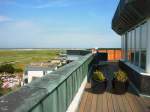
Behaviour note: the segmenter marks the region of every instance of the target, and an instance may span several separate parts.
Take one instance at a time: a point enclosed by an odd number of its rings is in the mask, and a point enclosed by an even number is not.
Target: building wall
[[[150,95],[150,19],[147,19],[142,23],[138,25],[134,28],[133,28],[129,31],[124,34],[121,39],[123,56],[124,62],[120,61],[119,66],[127,72],[128,74],[129,79],[134,83],[135,87],[139,90],[140,94],[149,95]]]
[[[129,78],[131,82],[132,80],[132,82],[135,86],[139,92],[139,93],[145,95],[149,95],[150,97],[150,78],[149,74],[145,73],[143,73],[137,69],[138,68],[132,66],[132,65],[127,62],[126,63],[121,61],[119,61],[119,65],[121,69],[122,68],[125,72],[126,70],[127,75],[128,73],[128,78]]]
[[[47,71],[46,74],[52,73],[54,71],[50,70],[52,71]]]
[[[135,65],[144,70],[147,71],[147,65],[148,61],[146,60],[147,58],[147,51],[150,50],[147,45],[150,44],[149,40],[150,36],[148,33],[149,31],[150,33],[150,28],[148,27],[150,23],[150,19],[149,19],[138,25],[134,28],[133,27],[130,31],[126,32],[123,36],[122,34],[121,44],[122,43],[121,47],[122,45],[122,52],[123,56],[122,58],[134,65]]]
[[[44,76],[44,75],[43,71],[28,71],[28,83],[30,83],[32,81],[33,77],[40,77]]]
[[[122,58],[122,50],[121,49],[117,49],[111,48],[113,49],[110,48],[108,49],[97,50],[99,51],[97,52],[101,52],[108,53],[108,61],[112,61],[119,60]]]

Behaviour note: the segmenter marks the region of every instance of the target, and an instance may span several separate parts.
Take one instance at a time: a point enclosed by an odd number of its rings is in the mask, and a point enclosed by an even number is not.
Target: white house
[[[30,65],[26,67],[24,72],[23,79],[23,84],[21,85],[25,85],[31,82],[31,81],[44,76],[44,75],[48,75],[47,74],[52,72],[56,70],[57,70],[57,65],[55,64],[51,65],[45,66],[32,66]]]

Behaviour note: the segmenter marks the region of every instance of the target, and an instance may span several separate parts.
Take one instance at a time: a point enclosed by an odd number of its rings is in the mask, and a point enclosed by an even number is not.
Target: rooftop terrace
[[[147,99],[147,100],[139,96],[133,88],[132,85],[129,86],[128,91],[124,94],[115,94],[113,91],[111,83],[112,77],[113,79],[112,74],[113,72],[117,71],[118,67],[119,68],[117,63],[109,63],[108,65],[103,67],[102,65],[101,69],[102,69],[104,74],[106,75],[108,80],[109,80],[107,89],[104,93],[100,94],[96,94],[92,92],[91,85],[90,83],[87,83],[81,100],[79,108],[79,112],[149,112],[150,110],[150,99]]]
[[[130,85],[127,93],[120,95],[114,94],[111,88],[111,78],[112,80],[111,72],[115,71],[119,68],[116,64],[110,63],[106,66],[102,67],[103,71],[109,80],[107,91],[102,94],[95,94],[91,92],[90,83],[86,79],[87,77],[90,81],[90,77],[92,74],[92,68],[94,63],[95,65],[95,55],[94,55],[90,53],[86,55],[81,57],[80,58],[80,59],[70,63],[50,74],[34,81],[32,83],[25,86],[16,91],[4,96],[0,97],[0,112],[67,112],[75,112],[79,109],[79,112],[102,112],[108,112],[106,111],[113,112],[149,112],[150,110],[150,101],[148,98],[144,99],[136,92],[134,88]],[[71,106],[74,101],[78,104],[73,104],[73,108],[71,108]],[[83,82],[87,83],[86,87],[83,86]],[[84,91],[81,91],[81,87],[85,88]],[[77,96],[78,93],[81,93],[81,95]],[[147,102],[149,103],[144,103]]]

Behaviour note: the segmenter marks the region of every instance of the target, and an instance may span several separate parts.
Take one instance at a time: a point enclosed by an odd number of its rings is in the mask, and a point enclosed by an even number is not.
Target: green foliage
[[[103,81],[107,78],[104,77],[104,75],[100,70],[96,70],[93,75],[93,78],[94,80]]]
[[[120,70],[118,72],[114,72],[114,78],[119,81],[123,82],[127,81],[128,78],[126,73],[124,71]]]
[[[15,71],[17,73],[22,73],[24,71],[20,68],[16,68]]]
[[[10,73],[14,73],[15,71],[15,69],[12,64],[3,64],[5,65],[1,65],[0,68],[0,73],[5,73],[3,72]]]
[[[0,64],[4,63],[8,63],[7,64],[11,62],[11,63],[15,64],[13,66],[15,67],[13,68],[24,69],[25,66],[30,63],[35,62],[45,62],[49,61],[49,60],[54,58],[57,57],[60,52],[60,50],[48,50],[44,49],[46,50],[0,50]]]
[[[1,88],[0,91],[0,96],[10,93],[12,90],[11,88]]]
[[[17,73],[22,73],[24,71],[20,68],[16,68],[11,64],[4,64],[0,66],[0,73],[5,73],[3,72],[7,73],[11,73],[12,74],[16,72]]]
[[[2,86],[3,82],[0,78],[0,89]]]

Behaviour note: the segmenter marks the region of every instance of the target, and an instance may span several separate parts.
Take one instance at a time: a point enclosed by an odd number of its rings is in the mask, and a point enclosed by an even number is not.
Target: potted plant
[[[105,91],[106,90],[107,82],[107,81],[104,75],[100,70],[96,70],[93,74],[92,78],[91,79],[91,87],[93,91],[93,92],[97,93],[101,93]]]
[[[114,77],[112,81],[112,85],[115,92],[119,94],[121,94],[127,91],[128,87],[128,78],[126,73],[121,70],[119,70],[119,71],[114,73]]]

